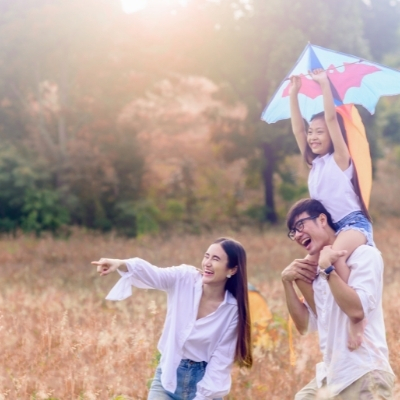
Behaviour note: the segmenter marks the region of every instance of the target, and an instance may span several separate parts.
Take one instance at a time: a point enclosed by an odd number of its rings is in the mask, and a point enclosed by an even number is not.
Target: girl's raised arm
[[[303,156],[307,145],[306,130],[303,118],[302,117],[300,111],[298,99],[298,94],[301,87],[301,80],[300,76],[290,76],[290,88],[289,92],[290,98],[290,102],[291,120],[292,130],[296,139],[298,146]]]
[[[344,171],[349,167],[350,161],[350,154],[346,143],[340,128],[338,121],[332,93],[329,81],[325,70],[317,69],[310,72],[311,78],[320,85],[322,91],[324,104],[325,120],[334,149],[334,158],[338,166]]]

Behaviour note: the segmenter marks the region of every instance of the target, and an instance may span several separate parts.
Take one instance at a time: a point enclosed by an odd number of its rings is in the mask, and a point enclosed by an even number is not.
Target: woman
[[[201,272],[193,266],[185,265],[168,268],[158,268],[139,258],[126,260],[108,259],[103,258],[91,264],[97,265],[97,270],[102,277],[118,269],[122,277],[107,296],[108,300],[122,300],[132,294],[131,287],[160,289],[167,292],[168,304],[165,324],[158,346],[161,356],[147,400],[207,400],[218,400],[229,393],[231,385],[230,371],[234,362],[249,369],[252,365],[251,340],[251,328],[247,284],[246,252],[240,243],[230,238],[220,238],[210,245],[203,258]]]

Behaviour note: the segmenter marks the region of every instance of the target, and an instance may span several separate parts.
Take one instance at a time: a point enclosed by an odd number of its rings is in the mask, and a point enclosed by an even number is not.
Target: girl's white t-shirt
[[[333,222],[338,222],[347,215],[355,211],[361,211],[361,202],[355,191],[354,187],[351,181],[354,173],[354,167],[352,161],[348,168],[344,171],[340,169],[336,162],[332,153],[313,159],[312,166],[308,180],[308,185],[310,197],[321,202],[331,215]]]

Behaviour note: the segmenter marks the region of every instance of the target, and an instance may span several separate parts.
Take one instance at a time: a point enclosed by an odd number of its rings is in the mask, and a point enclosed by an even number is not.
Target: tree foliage
[[[150,0],[146,9],[131,15],[123,14],[118,1],[110,0],[0,0],[0,230],[11,231],[21,228],[39,233],[43,230],[56,231],[62,224],[71,223],[104,230],[116,228],[125,234],[135,235],[158,230],[175,223],[193,227],[199,222],[207,227],[214,221],[231,221],[249,217],[273,222],[277,220],[276,198],[288,201],[304,194],[304,184],[296,174],[297,166],[288,164],[287,157],[298,152],[287,121],[271,125],[260,121],[261,111],[308,41],[312,43],[388,63],[395,68],[400,66],[399,32],[400,26],[400,4],[393,0],[329,0],[322,2],[307,0],[284,0],[220,1],[190,0],[184,7],[177,1],[163,2]],[[397,103],[386,99],[381,103],[378,119],[365,118],[375,155],[380,136],[397,143],[400,129]]]

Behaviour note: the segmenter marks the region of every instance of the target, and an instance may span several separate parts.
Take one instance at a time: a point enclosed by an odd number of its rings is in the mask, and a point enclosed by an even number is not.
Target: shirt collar
[[[222,304],[227,303],[235,305],[237,305],[237,301],[235,297],[234,297],[232,293],[227,290],[225,292],[225,298]]]
[[[312,162],[312,164],[315,164],[319,162],[326,162],[329,157],[332,156],[333,153],[328,153],[323,156],[317,156]]]

